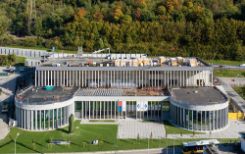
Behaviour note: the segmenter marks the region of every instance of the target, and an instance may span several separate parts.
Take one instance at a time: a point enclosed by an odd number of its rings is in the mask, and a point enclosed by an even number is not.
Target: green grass
[[[15,63],[14,65],[24,65],[25,63],[25,59],[27,58],[24,57],[16,56]]]
[[[167,134],[193,134],[193,131],[189,131],[175,126],[173,125],[169,122],[168,121],[164,121],[164,126]],[[202,134],[199,132],[195,132],[195,134]]]
[[[225,65],[232,65],[237,66],[241,64],[244,64],[245,62],[245,61],[238,61],[224,60],[204,60],[210,64]]]
[[[214,71],[214,75],[220,77],[245,77],[245,70],[232,70],[228,69],[230,70],[226,69],[215,69]]]
[[[245,86],[241,87],[234,87],[234,89],[244,100],[245,98]]]
[[[89,120],[89,122],[115,122],[115,120]]]
[[[67,128],[54,131],[44,132],[34,132],[24,131],[17,128],[12,128],[9,135],[5,139],[0,141],[0,153],[14,153],[14,142],[13,138],[15,138],[17,131],[20,135],[17,140],[17,153],[32,153],[37,152],[41,153],[48,152],[73,152],[96,151],[115,150],[138,149],[143,149],[148,147],[148,139],[142,139],[138,140],[134,139],[121,140],[116,138],[117,132],[117,125],[91,125],[93,124],[86,125],[84,124],[80,125],[78,120],[75,124],[75,131],[70,136],[67,132]],[[175,140],[171,139],[163,139],[157,140],[153,139],[155,140],[150,140],[150,148],[161,148],[169,146],[178,145],[182,145],[183,142],[197,140],[202,140],[200,139],[179,139]],[[56,139],[69,140],[72,142],[70,146],[64,145],[49,145],[48,141],[52,139]],[[90,142],[95,139],[99,139],[99,145],[91,145]],[[224,142],[233,141],[237,139],[231,139]]]
[[[6,47],[18,48],[29,49],[44,50],[48,51],[49,50],[50,52],[50,49],[44,47],[36,46],[32,47],[24,46],[10,45],[12,46],[8,46]],[[66,50],[56,49],[55,51],[58,53],[64,53],[62,52],[67,53],[77,53],[77,51],[73,50]]]

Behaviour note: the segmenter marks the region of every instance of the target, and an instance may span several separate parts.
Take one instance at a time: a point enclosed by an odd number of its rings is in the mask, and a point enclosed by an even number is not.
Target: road
[[[68,154],[180,154],[182,153],[182,149],[178,147],[173,147],[175,148],[169,148],[165,149],[161,148],[151,149],[147,150],[149,149],[130,150],[126,150],[112,151],[98,152],[100,151],[96,152],[86,152],[82,153],[78,152],[70,153]],[[56,154],[58,154],[57,152]]]
[[[232,65],[211,65],[215,68],[226,69],[230,69],[241,70],[245,70],[245,67],[236,66]]]

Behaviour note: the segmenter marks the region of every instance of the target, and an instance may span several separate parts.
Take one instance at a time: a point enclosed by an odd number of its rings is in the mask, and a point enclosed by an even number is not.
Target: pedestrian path
[[[222,86],[216,86],[221,88],[220,89],[221,91],[223,86],[223,91],[230,97],[231,101],[235,103],[244,114],[245,112],[245,101],[230,85],[226,82],[227,81],[221,78],[218,78],[221,80]]]
[[[180,134],[169,134],[168,133],[167,138],[173,139],[190,138],[223,138],[228,138],[226,139],[233,138],[240,138],[241,136],[241,134],[245,133],[245,121],[229,121],[229,124],[227,128],[223,130],[216,132],[199,134]]]
[[[1,119],[0,120],[0,140],[4,139],[8,134],[10,130],[7,124]]]

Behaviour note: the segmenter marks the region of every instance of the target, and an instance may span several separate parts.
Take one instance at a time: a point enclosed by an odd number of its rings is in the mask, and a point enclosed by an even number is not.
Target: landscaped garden
[[[14,141],[18,133],[20,134],[17,139],[16,144],[16,149],[17,153],[32,153],[37,152],[41,153],[48,152],[66,152],[99,151],[111,150],[138,149],[143,149],[148,147],[148,139],[134,139],[122,140],[116,138],[117,132],[117,125],[112,125],[104,124],[106,125],[84,124],[80,124],[79,121],[75,121],[74,132],[71,134],[68,133],[68,128],[60,129],[55,131],[41,132],[34,132],[24,131],[20,129],[16,128],[12,128],[9,135],[5,139],[0,142],[0,153],[13,153],[15,149],[15,143]],[[150,148],[161,148],[169,146],[177,145],[181,145],[185,141],[189,141],[194,139],[180,139],[176,140],[168,139],[159,139],[161,140],[149,139]],[[60,140],[71,141],[71,145],[54,145],[49,142],[54,140]],[[90,143],[94,140],[99,140],[99,145],[94,145]],[[232,141],[230,140],[223,140],[226,142]]]

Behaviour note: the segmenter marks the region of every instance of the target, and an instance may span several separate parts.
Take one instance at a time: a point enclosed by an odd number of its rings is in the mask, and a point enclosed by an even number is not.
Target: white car
[[[245,67],[245,64],[241,64],[240,67]]]

